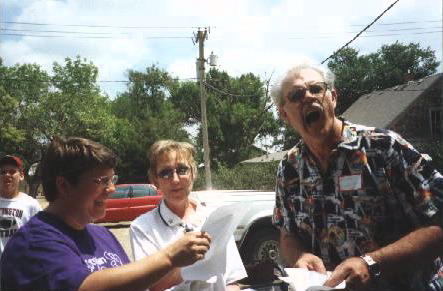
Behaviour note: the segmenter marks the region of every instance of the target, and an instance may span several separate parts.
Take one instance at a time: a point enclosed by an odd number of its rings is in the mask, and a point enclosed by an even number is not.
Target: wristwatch
[[[375,278],[379,277],[381,273],[379,264],[370,256],[366,254],[362,256],[359,257],[366,263],[371,277]]]

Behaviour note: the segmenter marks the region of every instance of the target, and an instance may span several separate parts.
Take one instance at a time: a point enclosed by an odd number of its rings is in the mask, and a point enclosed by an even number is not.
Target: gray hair
[[[335,75],[327,68],[316,64],[301,63],[294,66],[286,72],[285,76],[277,81],[274,85],[271,91],[271,95],[273,99],[274,103],[278,107],[284,106],[283,86],[284,84],[293,80],[299,76],[301,71],[305,69],[310,69],[316,71],[321,74],[324,80],[327,84],[330,89],[334,88]]]

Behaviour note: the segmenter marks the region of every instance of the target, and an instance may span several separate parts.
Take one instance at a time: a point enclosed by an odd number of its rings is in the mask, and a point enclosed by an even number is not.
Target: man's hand
[[[174,267],[181,267],[191,265],[197,261],[203,259],[206,253],[210,247],[211,238],[209,234],[205,232],[189,232],[172,244],[166,248],[164,250],[171,262]]]
[[[335,269],[326,283],[325,281],[325,286],[334,287],[341,283],[342,281],[346,281],[346,287],[352,290],[364,290],[370,279],[370,275],[369,270],[365,262],[361,258],[357,257],[353,257],[344,261],[339,265]]]
[[[294,265],[294,267],[299,268],[306,268],[311,271],[315,271],[321,273],[326,274],[326,269],[324,265],[322,260],[318,257],[314,255],[311,253],[303,253],[297,260]]]

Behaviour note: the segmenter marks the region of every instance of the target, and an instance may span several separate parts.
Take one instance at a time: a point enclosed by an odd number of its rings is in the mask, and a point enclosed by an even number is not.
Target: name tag
[[[358,190],[362,188],[362,179],[361,175],[357,174],[358,175],[352,175],[340,176],[339,179],[339,190],[342,191],[347,191]]]

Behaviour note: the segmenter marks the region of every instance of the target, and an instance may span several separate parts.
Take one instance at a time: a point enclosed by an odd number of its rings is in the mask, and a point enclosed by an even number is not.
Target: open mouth
[[[306,115],[305,120],[306,118],[306,123],[309,125],[316,122],[320,119],[320,112],[318,111],[313,111],[315,112],[311,112]]]
[[[305,121],[307,125],[308,126],[309,126],[319,121],[321,117],[322,108],[321,107],[317,105],[310,108],[305,112]]]

